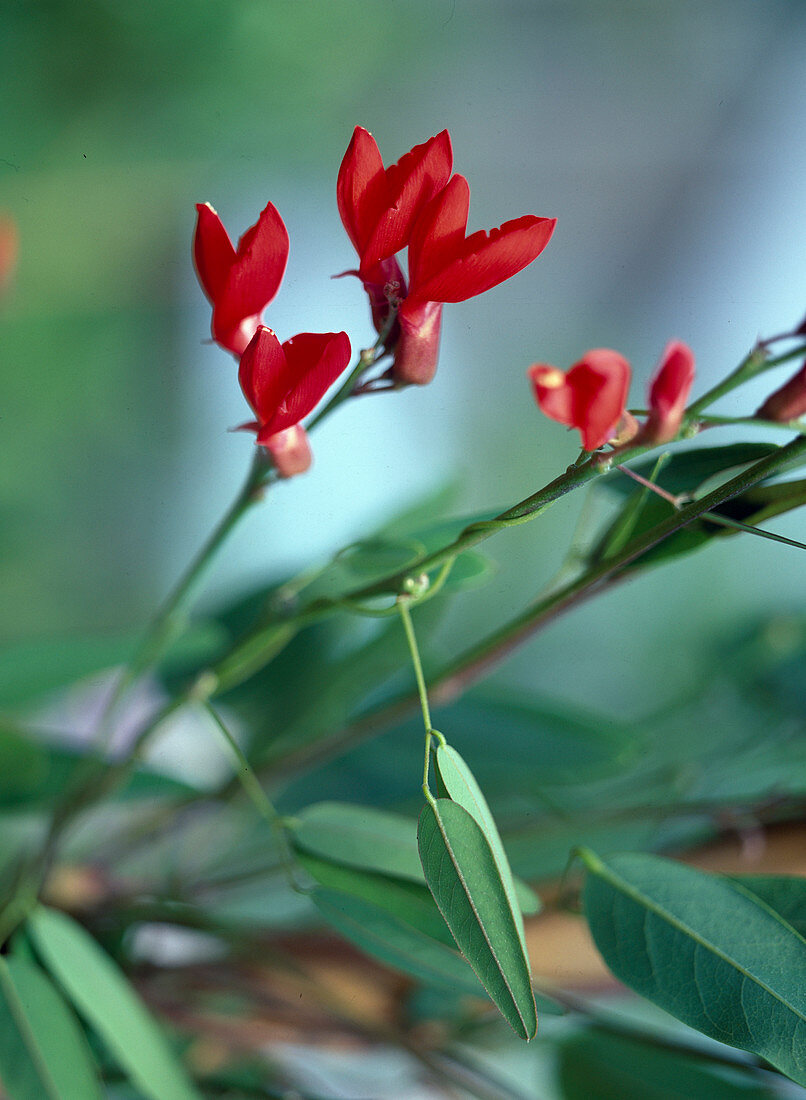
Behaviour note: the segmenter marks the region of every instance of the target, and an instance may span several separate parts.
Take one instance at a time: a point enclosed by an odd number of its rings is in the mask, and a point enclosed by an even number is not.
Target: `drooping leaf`
[[[37,952],[83,1018],[102,1039],[129,1078],[149,1100],[201,1100],[185,1070],[173,1053],[163,1033],[121,971],[82,927],[64,913],[40,905],[31,915],[27,924]]]
[[[456,949],[429,937],[387,910],[362,899],[325,889],[316,889],[312,895],[312,900],[327,921],[360,949],[388,964],[430,984],[436,984],[482,996],[483,991],[473,971]]]
[[[806,941],[772,909],[741,884],[654,856],[635,854],[613,856],[606,861],[585,849],[581,854],[588,870],[583,896],[584,911],[596,944],[609,967],[622,982],[692,1027],[717,1040],[756,1053],[802,1085],[806,1082]]]
[[[71,1011],[44,973],[29,959],[0,957],[0,1079],[11,1100],[100,1100],[101,1092],[87,1041]]]
[[[772,1100],[781,1094],[760,1080],[760,1075],[751,1068],[719,1066],[693,1057],[682,1051],[667,1050],[648,1042],[587,1028],[558,1043],[557,1075],[563,1100],[645,1100]]]
[[[439,744],[435,753],[436,768],[441,782],[450,799],[468,811],[479,826],[489,845],[517,928],[524,954],[527,954],[524,925],[516,895],[511,869],[496,825],[485,798],[471,771],[459,753],[448,744]]]
[[[806,877],[793,875],[739,875],[732,876],[735,881],[758,897],[801,935],[806,939]]]
[[[518,1035],[527,1040],[533,1037],[537,1028],[537,1016],[528,963],[521,941],[517,925],[489,843],[473,817],[459,804],[446,799],[438,799],[422,808],[418,832],[419,851],[427,883],[462,953],[471,965],[493,1001]]]

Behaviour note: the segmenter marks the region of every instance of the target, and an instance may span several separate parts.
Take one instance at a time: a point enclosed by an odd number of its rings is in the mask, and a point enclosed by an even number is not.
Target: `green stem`
[[[623,568],[650,549],[698,518],[806,455],[806,438],[800,437],[753,465],[706,496],[681,508],[612,557],[588,570],[565,586],[549,593],[506,624],[463,653],[431,680],[431,698],[441,705],[448,703],[537,631],[596,592],[624,577]],[[272,766],[271,775],[285,778],[324,763],[385,729],[409,714],[419,695],[406,694],[363,716],[326,742],[303,747]]]
[[[442,745],[446,743],[442,734],[434,730],[432,726],[426,686],[418,646],[408,605],[412,597],[400,596],[396,602],[403,624],[413,664],[425,730],[425,748],[422,790],[426,799],[433,804],[433,799],[429,787],[429,776],[432,738],[436,736]]]
[[[686,412],[686,418],[696,418],[698,413],[720,398],[756,376],[793,359],[801,357],[806,353],[806,348],[800,346],[794,350],[773,358],[768,358],[764,347],[756,347],[750,352],[734,371],[690,405]]]
[[[263,447],[256,447],[252,464],[241,490],[169,595],[152,622],[139,648],[120,676],[100,718],[97,736],[97,749],[105,748],[111,734],[113,717],[118,706],[137,679],[159,662],[180,629],[187,608],[213,558],[245,512],[261,498],[270,478],[272,467],[267,453]]]
[[[281,816],[267,796],[246,757],[215,709],[210,703],[206,702],[204,706],[227,745],[236,762],[236,776],[246,794],[258,812],[267,822],[277,838],[282,865],[290,885],[295,892],[305,892],[298,884],[294,876],[294,864],[288,839],[285,819]]]

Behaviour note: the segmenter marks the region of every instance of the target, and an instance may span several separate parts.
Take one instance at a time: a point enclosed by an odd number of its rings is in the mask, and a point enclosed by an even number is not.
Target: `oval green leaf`
[[[423,876],[417,852],[415,826],[412,820],[401,815],[368,807],[345,803],[323,802],[306,807],[292,822],[295,844],[314,855],[345,865],[378,872],[422,883]]]
[[[483,992],[473,972],[459,953],[454,949],[429,937],[386,910],[364,900],[326,889],[316,889],[311,896],[314,903],[328,923],[361,950],[387,964],[424,982],[481,996]]]
[[[690,1026],[715,1039],[761,1056],[801,1085],[806,1083],[806,941],[758,896],[736,881],[708,874],[662,858],[641,854],[617,855],[605,861],[586,849],[580,853],[589,871],[583,893],[584,909],[594,940],[608,966],[621,981]]]
[[[116,964],[107,956],[88,933],[66,914],[40,906],[32,913],[27,925],[37,952],[84,1019],[103,1040],[135,1086],[150,1100],[201,1100],[183,1067],[173,1053],[163,1033]]]
[[[45,974],[31,961],[20,958],[0,959],[0,1077],[10,1100],[101,1100],[101,1091],[86,1039],[71,1011]]]
[[[471,965],[493,1001],[518,1035],[528,1041],[536,1034],[537,1016],[528,963],[508,896],[489,842],[473,817],[463,806],[447,799],[438,799],[423,808],[419,819],[418,846],[427,884],[462,953]]]
[[[469,767],[458,752],[449,745],[439,744],[435,753],[436,766],[440,781],[450,800],[464,807],[480,827],[491,849],[525,955],[527,952],[524,925],[509,863],[496,825],[485,798]]]
[[[806,877],[791,875],[742,875],[732,876],[733,880],[757,896],[802,936],[806,937]]]

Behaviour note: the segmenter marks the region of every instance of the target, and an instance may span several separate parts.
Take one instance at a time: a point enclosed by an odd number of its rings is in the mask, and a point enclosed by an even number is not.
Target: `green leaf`
[[[731,876],[733,880],[758,897],[802,936],[806,937],[806,877],[790,875],[741,875]]]
[[[82,927],[64,913],[39,906],[30,917],[27,925],[38,953],[49,970],[63,988],[78,1011],[103,1040],[131,1080],[149,1100],[200,1100],[183,1067],[173,1053],[163,1033],[121,971]]]
[[[125,664],[137,651],[139,639],[117,635],[45,639],[17,644],[0,652],[0,706],[12,707],[67,686],[94,673]],[[191,660],[206,660],[220,648],[224,636],[221,630],[211,623],[200,623],[192,626],[172,644],[162,666],[166,670],[185,665]]]
[[[679,1019],[712,1038],[760,1055],[801,1085],[806,1083],[806,941],[762,900],[739,883],[653,856],[634,854],[613,856],[606,862],[587,849],[580,853],[589,871],[583,894],[584,909],[594,940],[608,966],[620,980]]]
[[[318,858],[298,851],[297,859],[306,872],[322,886],[333,892],[339,892],[372,904],[392,914],[411,927],[451,948],[456,945],[427,887],[422,884],[359,870]]]
[[[423,808],[419,819],[418,840],[420,856],[427,883],[462,953],[471,965],[493,1001],[518,1035],[529,1041],[537,1031],[537,1017],[528,961],[521,942],[517,925],[490,845],[474,818],[460,805],[446,799],[438,799]]]
[[[401,815],[368,807],[341,803],[325,802],[306,807],[292,822],[295,843],[304,850],[325,859],[349,866],[381,873],[417,882],[423,882],[423,875],[417,851],[415,824],[412,820]]]
[[[759,1074],[750,1068],[717,1066],[687,1055],[683,1050],[669,1050],[638,1039],[587,1029],[558,1044],[557,1072],[563,1100],[645,1100],[773,1100],[781,1093],[759,1081]]]
[[[101,1091],[86,1039],[70,1010],[44,973],[31,960],[0,957],[0,1077],[11,1100],[100,1100]]]
[[[460,754],[449,745],[439,744],[435,753],[436,767],[440,780],[449,798],[463,807],[475,820],[489,844],[518,932],[525,956],[527,951],[523,920],[517,899],[510,866],[496,825],[485,798],[475,778]]]
[[[32,797],[36,797],[48,771],[48,760],[45,751],[35,741],[12,729],[0,728],[0,806],[16,806],[22,800]]]
[[[674,495],[695,492],[702,484],[718,475],[724,475],[724,481],[739,468],[761,460],[779,449],[778,445],[763,443],[739,443],[722,446],[694,448],[674,453],[664,465],[658,480],[663,488]],[[636,489],[635,481],[619,471],[615,471],[600,481],[601,487],[624,496],[630,496]],[[655,457],[629,466],[641,477],[650,480],[657,461]]]
[[[482,996],[482,990],[473,972],[459,953],[455,949],[433,939],[391,913],[369,902],[334,891],[318,889],[312,893],[312,900],[328,922],[363,951],[391,966],[430,984],[436,984]]]

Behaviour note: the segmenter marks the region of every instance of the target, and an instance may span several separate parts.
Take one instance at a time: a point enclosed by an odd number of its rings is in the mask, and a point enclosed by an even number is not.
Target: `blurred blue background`
[[[543,256],[522,275],[474,301],[446,308],[440,369],[431,387],[353,402],[316,433],[313,472],[279,488],[240,528],[210,580],[206,601],[322,559],[419,496],[456,479],[461,488],[455,512],[504,507],[534,491],[576,456],[576,440],[536,411],[524,376],[535,359],[567,367],[592,345],[617,347],[635,364],[634,405],[668,338],[683,338],[696,350],[700,391],[733,367],[756,340],[797,323],[806,305],[805,6],[797,0],[618,0],[500,0],[234,0],[133,4],[112,0],[4,0],[0,44],[0,208],[20,225],[21,253],[15,287],[0,307],[0,599],[3,640],[140,628],[230,500],[251,460],[251,437],[227,432],[246,416],[232,359],[209,343],[209,311],[189,263],[195,201],[211,201],[236,238],[271,199],[290,228],[292,254],[283,288],[265,318],[280,335],[346,328],[357,350],[373,338],[358,282],[329,279],[355,262],[334,203],[337,168],[356,123],[372,130],[388,163],[445,126],[452,132],[456,168],[471,181],[471,231],[528,213],[559,217],[557,232]],[[803,563],[796,550],[746,537],[724,541],[625,586],[566,618],[526,646],[498,675],[541,691],[631,714],[676,693],[703,664],[714,640],[757,615],[804,610]],[[488,546],[502,566],[492,584],[459,600],[442,640],[454,652],[514,613],[557,569],[579,512],[578,494],[536,523],[496,537]],[[768,376],[718,409],[728,415],[753,411],[780,376]],[[775,530],[803,540],[805,521],[798,515],[774,521]],[[711,433],[716,443],[740,437],[728,430]]]

